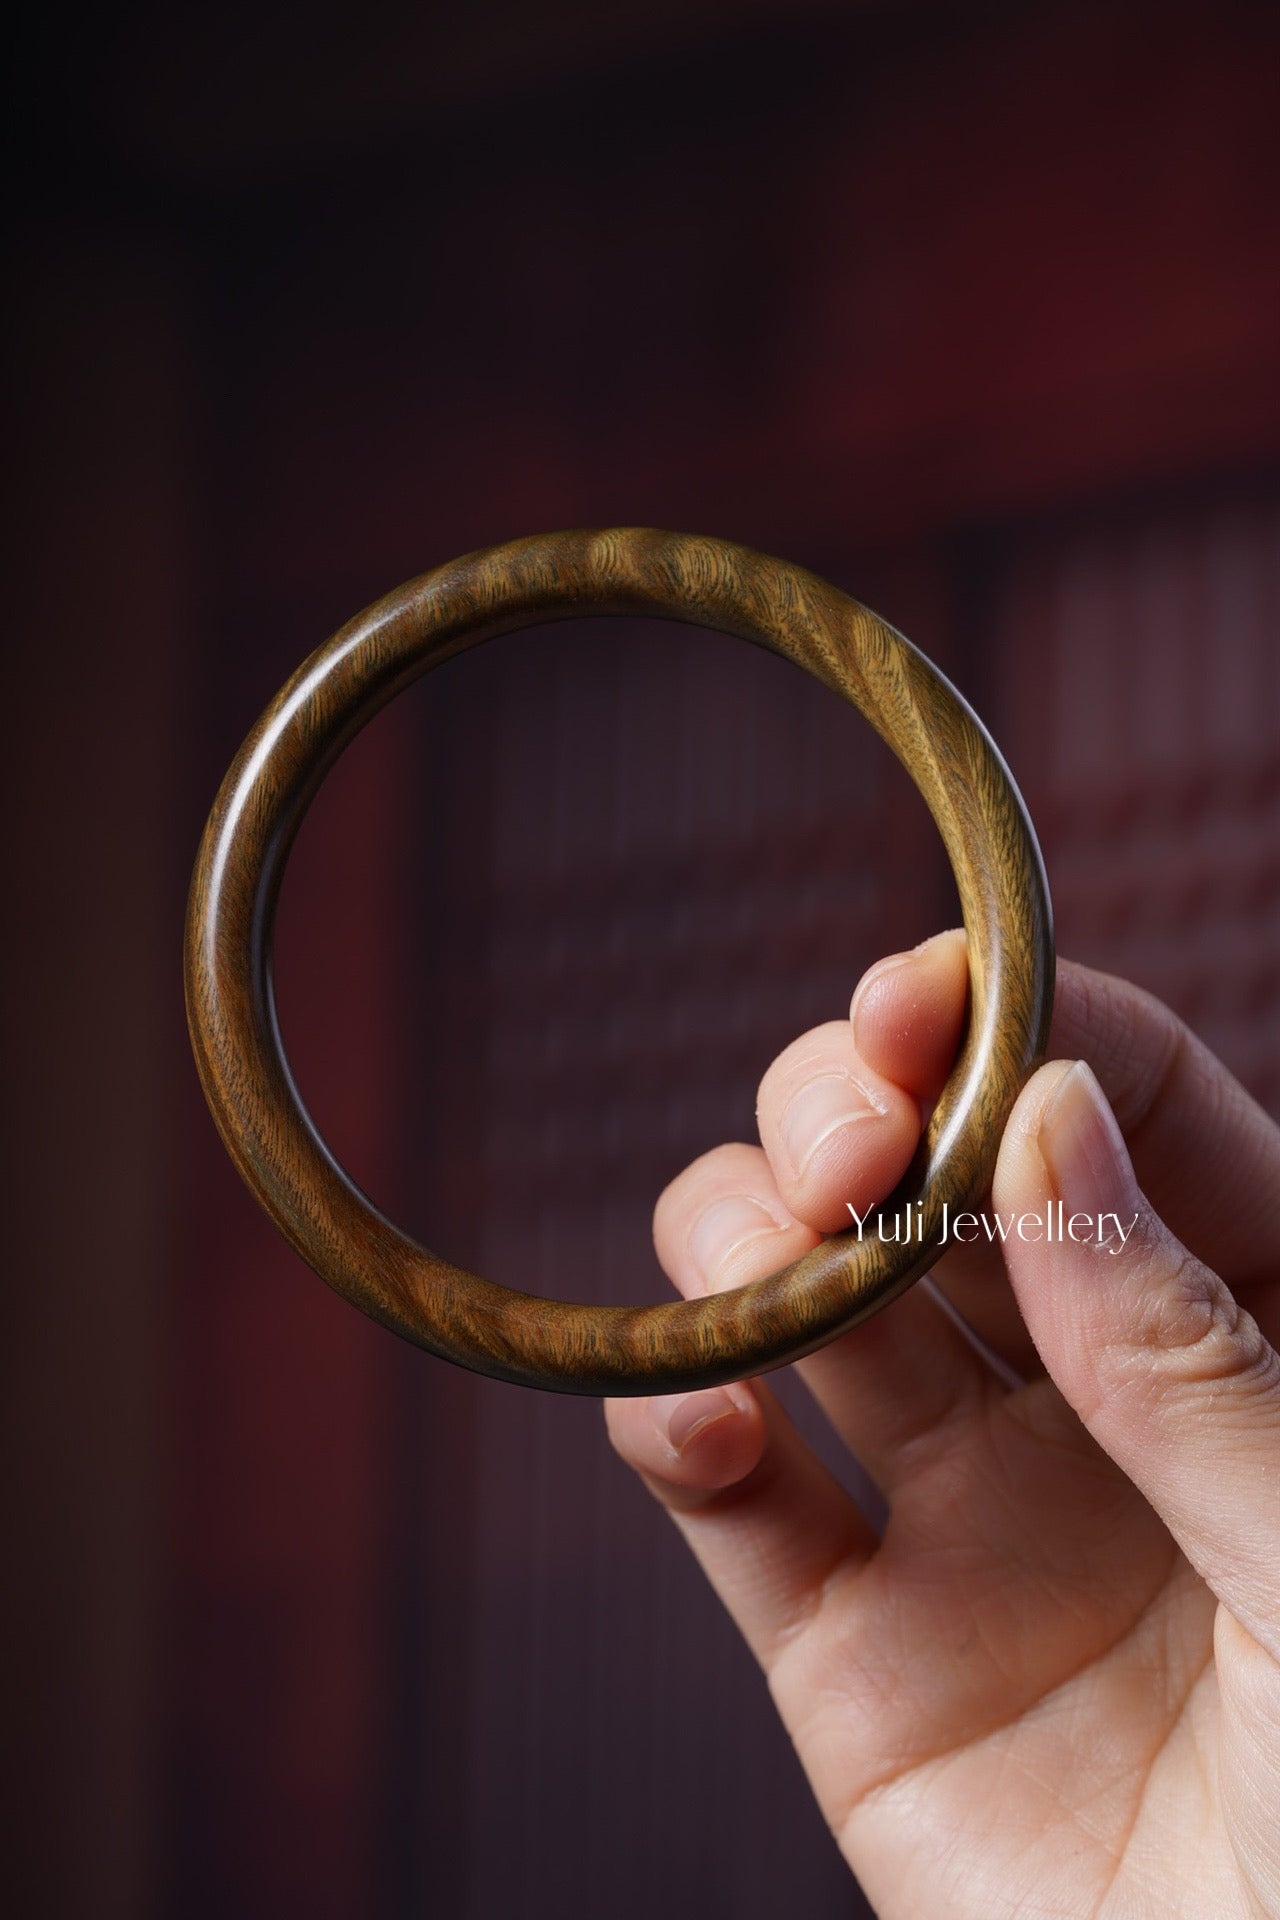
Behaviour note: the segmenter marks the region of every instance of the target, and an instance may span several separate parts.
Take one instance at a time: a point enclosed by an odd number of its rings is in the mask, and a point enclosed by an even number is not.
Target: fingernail
[[[695,1219],[688,1236],[689,1253],[702,1278],[710,1284],[729,1258],[743,1246],[767,1233],[776,1233],[785,1225],[760,1202],[746,1194],[734,1194],[718,1200]]]
[[[841,1128],[883,1116],[885,1109],[877,1105],[870,1093],[848,1074],[826,1074],[809,1081],[799,1088],[785,1109],[781,1124],[782,1140],[797,1175],[802,1175],[818,1149]]]
[[[690,1394],[655,1397],[650,1403],[652,1416],[659,1433],[677,1454],[682,1453],[695,1436],[716,1422],[742,1410],[729,1389],[715,1388]]]
[[[850,1015],[856,1043],[864,1002],[871,989],[892,976],[907,974],[918,962],[919,949],[886,957],[874,965],[864,974],[855,991],[850,1008]]]
[[[1037,1142],[1056,1193],[1068,1215],[1116,1213],[1125,1225],[1144,1205],[1122,1134],[1095,1076],[1086,1063],[1079,1060],[1065,1073],[1042,1113]]]

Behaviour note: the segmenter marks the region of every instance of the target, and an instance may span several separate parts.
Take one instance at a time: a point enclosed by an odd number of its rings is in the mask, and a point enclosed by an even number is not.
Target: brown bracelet
[[[298,669],[250,733],[216,797],[194,872],[187,927],[186,979],[189,1026],[205,1094],[232,1159],[277,1225],[316,1273],[365,1312],[435,1354],[509,1381],[579,1394],[645,1394],[706,1386],[777,1367],[815,1349],[894,1299],[937,1259],[944,1209],[974,1204],[986,1190],[1008,1113],[1047,1039],[1055,964],[1046,881],[1030,821],[1000,756],[977,719],[933,665],[874,614],[808,571],[722,540],[630,528],[540,535],[467,555],[402,587],[350,622]],[[527,625],[594,613],[664,616],[729,632],[788,657],[862,710],[911,773],[938,824],[956,877],[969,944],[970,1010],[967,1037],[912,1168],[884,1212],[905,1215],[901,1241],[874,1232],[837,1234],[776,1275],[725,1294],[636,1308],[571,1305],[515,1291],[464,1272],[415,1244],[369,1202],[332,1157],[301,1103],[281,1047],[270,975],[274,910],[288,849],[311,797],[342,748],[381,707],[417,676],[478,642]]]

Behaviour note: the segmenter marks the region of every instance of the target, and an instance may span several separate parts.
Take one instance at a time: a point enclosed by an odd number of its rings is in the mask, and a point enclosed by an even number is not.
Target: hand
[[[756,1654],[833,1834],[884,1920],[996,1920],[1005,1916],[1280,1915],[1280,1358],[1280,1133],[1224,1069],[1155,999],[1122,982],[1061,962],[1050,1056],[1021,1095],[1003,1138],[986,1219],[1029,1216],[1062,1199],[1066,1215],[1118,1215],[1075,1241],[956,1247],[902,1300],[798,1367],[834,1429],[883,1489],[890,1515],[881,1538],[810,1451],[763,1383],[606,1407],[613,1442],[671,1513]],[[661,1263],[682,1294],[738,1286],[779,1269],[887,1193],[904,1170],[959,1042],[966,986],[964,937],[949,933],[871,970],[855,994],[851,1017],[803,1036],[765,1074],[758,1107],[762,1146],[726,1145],[697,1160],[659,1199],[654,1234]],[[985,1358],[941,1303],[939,1289],[996,1359]]]

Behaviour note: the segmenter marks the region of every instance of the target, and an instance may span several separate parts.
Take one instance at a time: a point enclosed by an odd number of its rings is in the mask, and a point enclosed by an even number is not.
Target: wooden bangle
[[[944,1209],[976,1204],[988,1186],[1001,1133],[1022,1084],[1046,1043],[1055,965],[1046,881],[1032,827],[1001,757],[973,713],[928,660],[875,615],[808,571],[723,541],[638,528],[536,536],[465,556],[401,587],[345,626],[295,673],[249,735],[223,783],[203,837],[192,886],[186,937],[186,1004],[196,1060],[211,1110],[235,1164],[287,1239],[329,1285],[396,1332],[442,1357],[510,1381],[572,1393],[630,1395],[690,1389],[736,1379],[801,1357],[887,1304],[933,1264],[944,1229]],[[908,1178],[885,1205],[886,1230],[840,1233],[771,1278],[707,1298],[634,1308],[570,1305],[506,1288],[469,1274],[424,1250],[378,1211],[333,1159],[302,1105],[281,1047],[270,976],[272,923],[284,862],[307,803],[340,751],[375,712],[418,675],[491,636],[551,620],[601,613],[670,617],[732,633],[788,657],[859,708],[903,762],[927,800],[952,862],[969,941],[970,1009],[966,1039]]]

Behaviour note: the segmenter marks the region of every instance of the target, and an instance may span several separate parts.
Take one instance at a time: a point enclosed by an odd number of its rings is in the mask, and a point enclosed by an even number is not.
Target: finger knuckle
[[[1265,1381],[1274,1376],[1278,1358],[1253,1317],[1242,1307],[1224,1281],[1184,1249],[1169,1250],[1161,1249],[1160,1270],[1137,1279],[1139,1308],[1127,1347],[1126,1369],[1139,1377],[1151,1377],[1155,1360],[1154,1384],[1162,1391],[1172,1382],[1184,1388],[1210,1388],[1232,1382]]]

